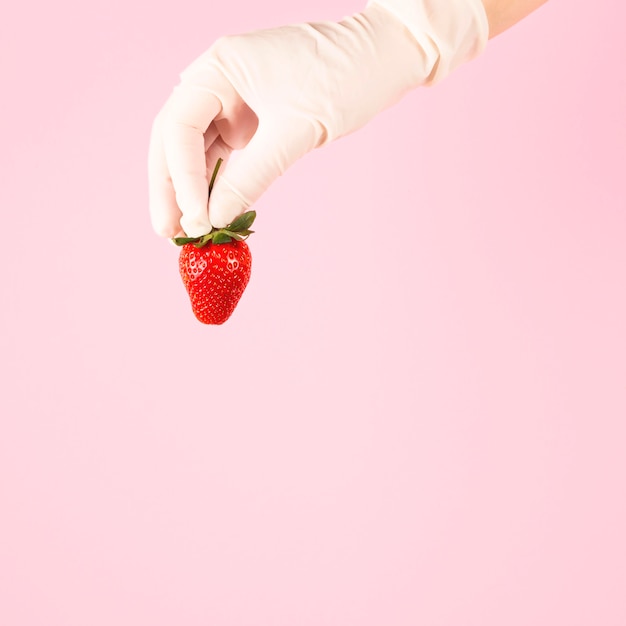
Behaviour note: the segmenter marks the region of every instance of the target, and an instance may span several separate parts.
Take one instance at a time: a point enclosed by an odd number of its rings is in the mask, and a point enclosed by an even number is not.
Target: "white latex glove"
[[[339,22],[324,22],[289,26],[221,38],[185,70],[178,85],[154,121],[149,156],[150,208],[154,230],[164,236],[202,236],[214,227],[224,227],[251,206],[280,174],[308,151],[355,130],[417,86],[433,84],[482,51],[488,38],[488,22],[481,0],[373,0],[364,11]],[[219,157],[225,160],[207,206],[208,181]]]

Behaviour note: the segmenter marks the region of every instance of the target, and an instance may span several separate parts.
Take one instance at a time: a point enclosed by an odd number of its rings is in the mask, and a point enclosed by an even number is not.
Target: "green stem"
[[[215,181],[218,172],[223,161],[223,159],[219,157],[214,168],[211,179],[209,183],[208,193],[209,197],[210,197]]]

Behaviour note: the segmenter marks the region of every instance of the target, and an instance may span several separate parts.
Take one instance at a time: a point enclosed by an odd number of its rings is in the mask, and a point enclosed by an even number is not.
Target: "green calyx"
[[[211,242],[215,244],[219,244],[228,243],[234,240],[241,241],[245,239],[255,231],[249,230],[256,217],[256,212],[252,210],[241,215],[230,224],[224,228],[218,229],[213,228],[209,233],[199,237],[180,237],[171,239],[177,246],[182,246],[190,243],[199,248],[204,246]]]
[[[254,232],[250,228],[256,217],[256,211],[250,210],[237,217],[233,222],[224,228],[218,229],[213,228],[209,233],[199,237],[178,237],[172,239],[173,243],[179,246],[182,246],[190,243],[199,248],[205,246],[211,242],[215,244],[219,244],[228,243],[234,240],[241,241],[245,239]],[[214,169],[209,185],[209,189],[208,193],[209,197],[213,188],[218,171],[224,159],[219,158]]]

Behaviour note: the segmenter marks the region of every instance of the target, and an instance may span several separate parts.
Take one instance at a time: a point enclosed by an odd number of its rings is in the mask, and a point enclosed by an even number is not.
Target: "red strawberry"
[[[172,240],[178,245],[182,246],[179,259],[179,267],[181,276],[190,298],[193,312],[199,321],[206,324],[222,324],[231,316],[249,281],[251,273],[251,255],[248,247],[244,240],[251,232],[250,228],[256,216],[255,211],[248,211],[236,219],[224,229],[212,229],[211,232],[201,237],[191,238],[183,237]],[[209,187],[209,196],[222,160],[218,159]]]
[[[183,244],[179,259],[180,273],[190,298],[193,312],[199,321],[206,324],[222,324],[231,316],[247,285],[251,274],[251,257],[249,249],[245,241],[234,240],[226,243],[209,243],[202,247],[197,247],[192,243]]]

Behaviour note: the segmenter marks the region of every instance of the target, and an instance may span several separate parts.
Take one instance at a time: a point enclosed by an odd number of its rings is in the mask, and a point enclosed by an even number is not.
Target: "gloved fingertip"
[[[232,186],[221,178],[216,184],[209,202],[209,220],[213,227],[218,228],[223,228],[232,223],[237,217],[245,212],[250,207],[250,203],[246,201],[236,192]]]
[[[206,210],[195,212],[192,215],[184,214],[180,222],[185,235],[188,237],[200,237],[210,232],[211,230],[211,225]]]
[[[152,226],[155,233],[159,236],[165,238],[170,238],[178,236],[176,233],[181,229],[178,225],[173,225],[170,223],[164,223],[152,221]]]

